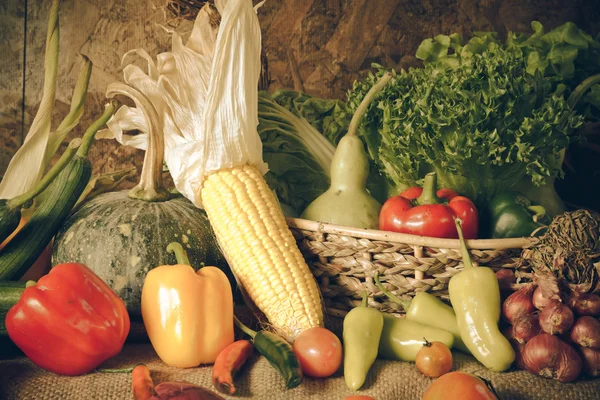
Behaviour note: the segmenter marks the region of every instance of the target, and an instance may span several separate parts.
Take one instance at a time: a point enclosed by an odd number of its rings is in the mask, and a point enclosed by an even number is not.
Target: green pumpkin
[[[139,183],[129,191],[106,193],[84,203],[68,219],[54,239],[52,265],[68,262],[79,262],[89,267],[115,291],[123,300],[133,321],[141,321],[141,292],[147,272],[158,266],[177,263],[175,257],[166,250],[169,243],[178,242],[184,247],[194,268],[200,268],[203,264],[221,267],[228,276],[234,289],[234,279],[221,252],[205,212],[180,195],[174,195],[163,187],[164,137],[159,133],[162,129],[161,120],[149,100],[135,88],[119,83],[112,83],[107,90],[107,96],[124,95],[132,98],[146,119],[148,141]]]
[[[206,214],[203,210],[197,208],[188,200],[181,196],[166,201],[152,202],[130,198],[127,191],[119,191],[101,195],[83,204],[75,213],[70,216],[55,238],[53,248],[52,265],[68,262],[77,262],[88,266],[122,298],[131,316],[140,317],[141,290],[147,272],[157,266],[176,263],[175,256],[166,252],[167,245],[172,242],[178,242],[185,248],[192,266],[197,269],[203,264],[220,267],[227,274],[233,287],[235,281],[220,250]]]

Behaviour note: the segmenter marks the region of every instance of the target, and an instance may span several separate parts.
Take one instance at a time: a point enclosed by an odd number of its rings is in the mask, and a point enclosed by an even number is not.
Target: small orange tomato
[[[428,342],[426,339],[424,344],[417,354],[415,362],[418,370],[425,375],[433,378],[437,378],[449,372],[452,368],[453,360],[451,351],[446,345],[440,342]]]
[[[373,397],[364,395],[350,395],[352,396],[347,396],[343,399],[346,400],[375,400]]]
[[[483,380],[476,376],[468,373],[455,371],[446,374],[435,380],[429,388],[425,392],[421,400],[498,400],[497,396],[490,389]]]
[[[301,332],[293,343],[293,349],[299,361],[302,370],[305,375],[318,378],[324,378],[332,375],[340,368],[342,360],[342,345],[339,339],[334,333],[327,329],[320,327],[314,327]]]

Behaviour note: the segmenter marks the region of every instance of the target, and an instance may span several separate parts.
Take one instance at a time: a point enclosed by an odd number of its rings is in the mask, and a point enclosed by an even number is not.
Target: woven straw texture
[[[424,291],[448,301],[448,283],[450,278],[462,270],[462,258],[458,240],[432,238],[372,230],[350,228],[300,219],[288,218],[288,224],[319,285],[329,315],[342,316],[360,303],[361,293],[366,290],[371,300],[369,305],[382,311],[397,314],[403,314],[402,307],[388,300],[376,286],[372,277],[377,273],[386,289],[408,300],[417,292]],[[521,284],[531,279],[529,266],[521,262],[520,257],[523,247],[533,243],[533,238],[493,240],[473,240],[467,241],[471,258],[474,263],[487,266],[496,271],[505,268],[512,269]]]
[[[59,400],[84,399],[123,400],[132,398],[130,374],[94,373],[78,377],[68,377],[58,376],[41,370],[22,357],[0,361],[0,398],[4,400]],[[346,388],[341,372],[328,379],[317,379],[305,378],[300,386],[291,390],[286,390],[280,377],[264,358],[255,355],[240,373],[236,381],[238,392],[235,396],[223,396],[228,399],[305,400],[317,399],[324,400],[341,400],[352,392]],[[600,379],[592,381],[580,381],[575,384],[562,384],[556,381],[535,377],[523,371],[502,373],[492,373],[469,357],[459,353],[454,353],[455,361],[454,369],[474,373],[490,380],[496,389],[501,400],[517,399],[546,400],[600,399]],[[418,372],[413,363],[383,361],[377,360],[374,365],[363,388],[359,393],[371,396],[378,400],[419,399],[432,381]],[[156,355],[149,344],[127,344],[120,355],[104,364],[103,368],[123,368],[143,362],[149,366],[155,384],[164,381],[185,381],[211,388],[211,367],[180,369],[165,366]]]

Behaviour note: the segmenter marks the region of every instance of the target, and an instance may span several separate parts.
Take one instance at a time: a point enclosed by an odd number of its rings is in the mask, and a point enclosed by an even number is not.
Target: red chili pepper
[[[253,353],[253,345],[247,340],[238,340],[228,346],[220,352],[214,363],[212,377],[212,382],[216,389],[221,393],[233,395],[236,391],[233,379],[238,370],[242,367],[247,360]]]
[[[103,362],[119,353],[130,330],[130,320],[124,304],[115,292],[86,266],[76,263],[64,263],[56,266],[35,285],[25,289],[19,301],[8,312],[6,318],[6,327],[9,337],[25,354],[34,363],[40,367],[61,375],[80,375],[91,371]]]
[[[463,222],[463,231],[466,239],[477,239],[478,225],[478,212],[473,202],[464,196],[460,196],[451,189],[443,188],[436,192],[437,176],[432,172],[425,176],[423,188],[413,187],[408,189],[397,196],[390,197],[384,204],[379,214],[379,229],[384,230],[430,237],[449,238],[459,238],[454,223],[454,217],[460,218]]]

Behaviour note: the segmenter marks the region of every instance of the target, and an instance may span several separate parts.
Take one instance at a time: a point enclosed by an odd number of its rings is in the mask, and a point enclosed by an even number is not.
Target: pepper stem
[[[253,339],[254,339],[257,333],[257,332],[251,329],[245,325],[234,315],[234,321],[238,328]]]
[[[358,127],[362,119],[368,108],[377,94],[384,88],[392,77],[392,73],[388,72],[381,77],[371,88],[367,93],[359,105],[352,118],[348,129],[347,136],[357,136]]]
[[[174,254],[175,254],[176,259],[178,264],[189,265],[191,265],[186,252],[183,248],[181,244],[177,242],[171,242],[167,247],[167,252]]]
[[[131,373],[133,370],[137,365],[136,366],[117,369],[105,369],[107,368],[101,369],[97,369],[96,372],[107,373]]]
[[[362,298],[361,302],[360,307],[367,307],[368,305],[368,295],[366,289],[364,292],[363,290],[361,294]]]
[[[417,205],[435,204],[441,204],[442,200],[437,196],[437,174],[434,172],[430,172],[425,176],[423,186],[422,193],[416,200]]]
[[[459,218],[454,218],[455,225],[458,233],[461,246],[461,253],[463,261],[464,268],[472,268],[474,267],[471,260],[466,244],[461,226],[463,221]]]
[[[426,347],[431,347],[432,344],[424,337],[423,336],[424,342],[423,346]]]
[[[77,138],[72,140],[60,158],[36,186],[29,191],[22,194],[8,201],[8,208],[15,209],[21,207],[34,198],[47,188],[48,186],[72,159],[82,142],[81,138]]]
[[[546,215],[546,210],[543,206],[539,205],[532,205],[526,207],[532,214],[532,218],[534,222],[537,222]]]
[[[388,291],[381,283],[379,278],[379,274],[377,272],[374,277],[375,284],[380,291],[394,303],[400,305],[403,309],[405,313],[408,311],[411,302],[409,301],[404,300]]]

